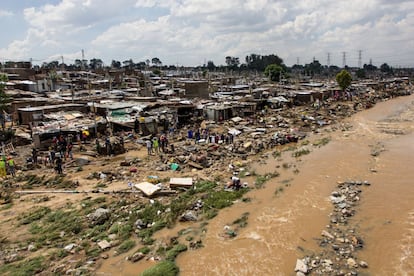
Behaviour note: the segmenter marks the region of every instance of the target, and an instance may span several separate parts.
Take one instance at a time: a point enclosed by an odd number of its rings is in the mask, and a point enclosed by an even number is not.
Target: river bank
[[[368,180],[372,185],[361,197],[361,201],[352,220],[360,229],[365,243],[364,249],[359,253],[362,259],[366,260],[369,266],[366,272],[375,275],[409,275],[413,273],[412,234],[414,187],[410,181],[414,175],[410,167],[414,154],[412,142],[413,118],[413,96],[408,96],[377,104],[374,108],[361,112],[346,120],[354,126],[351,130],[333,133],[330,143],[309,155],[305,156],[299,166],[300,172],[290,181],[290,185],[279,198],[273,194],[277,181],[269,182],[259,196],[252,196],[257,199],[248,207],[243,208],[251,211],[249,222],[239,237],[231,241],[222,241],[218,236],[223,225],[228,221],[239,206],[224,211],[210,226],[204,248],[198,251],[195,257],[189,252],[179,256],[178,261],[182,275],[219,275],[226,274],[249,275],[253,274],[270,275],[292,275],[296,260],[304,256],[302,249],[317,251],[319,246],[315,240],[321,238],[321,233],[329,222],[329,215],[332,211],[328,198],[338,182],[353,179]],[[404,131],[391,131],[400,129]],[[268,167],[276,165],[272,163]],[[285,176],[290,179],[290,175]]]

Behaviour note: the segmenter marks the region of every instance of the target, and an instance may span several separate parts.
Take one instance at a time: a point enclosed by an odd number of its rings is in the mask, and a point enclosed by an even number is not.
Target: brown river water
[[[239,202],[231,207],[220,211],[219,215],[209,221],[202,248],[194,251],[187,251],[177,257],[177,263],[180,268],[180,275],[295,275],[294,268],[297,259],[305,256],[301,249],[320,251],[316,240],[329,222],[329,215],[333,208],[329,200],[330,193],[335,189],[338,181],[353,180],[368,180],[372,185],[363,190],[360,203],[356,208],[356,214],[350,222],[356,225],[361,236],[365,243],[364,249],[358,253],[358,259],[366,261],[369,265],[364,275],[414,275],[414,169],[412,165],[414,160],[414,95],[379,103],[372,109],[363,111],[346,120],[353,127],[348,130],[313,135],[310,140],[328,136],[332,139],[327,145],[319,147],[307,146],[313,152],[296,160],[290,156],[292,152],[285,152],[280,158],[263,158],[253,166],[255,171],[260,174],[278,171],[281,175],[267,182],[262,189],[254,190],[246,195],[252,199],[249,203]],[[150,261],[132,264],[120,256],[104,262],[96,275],[138,275],[144,269],[155,263]],[[230,224],[245,212],[249,212],[248,225],[239,230],[237,237],[229,240],[222,237],[223,227]],[[175,236],[178,230],[190,225],[179,225],[174,230],[164,230],[158,235]],[[290,168],[282,168],[284,163],[291,164]],[[377,152],[377,156],[372,155],[373,150]],[[293,174],[294,169],[300,172]]]

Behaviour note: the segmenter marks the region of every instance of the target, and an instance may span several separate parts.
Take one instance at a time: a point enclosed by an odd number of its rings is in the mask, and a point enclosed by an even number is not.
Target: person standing
[[[148,150],[148,155],[152,155],[152,144],[151,140],[147,140],[146,142],[147,152]]]
[[[67,146],[67,155],[72,161],[73,159],[73,151],[72,153],[73,146],[72,142],[69,142]]]
[[[36,148],[33,148],[32,150],[32,154],[33,164],[36,166],[38,162],[37,161],[38,153]]]
[[[59,155],[56,159],[56,171],[58,174],[62,174],[63,172],[62,163],[62,159]]]
[[[0,177],[5,178],[6,178],[7,174],[6,169],[6,163],[2,155],[2,158],[0,160]]]
[[[153,140],[153,148],[155,153],[158,154],[159,152],[159,144],[158,137],[154,137]]]
[[[10,156],[9,155],[7,163],[9,170],[10,173],[13,178],[15,175],[15,163],[14,159]]]

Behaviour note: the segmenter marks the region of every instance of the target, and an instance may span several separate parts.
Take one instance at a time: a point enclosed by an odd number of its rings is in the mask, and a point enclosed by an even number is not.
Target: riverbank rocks
[[[327,229],[322,230],[321,234],[321,238],[318,238],[321,251],[297,260],[295,268],[297,275],[309,274],[318,275],[358,275],[358,269],[368,268],[368,264],[364,261],[359,261],[357,257],[357,251],[363,248],[364,242],[359,233],[357,227],[351,219],[355,214],[357,210],[357,205],[361,199],[362,187],[367,187],[371,185],[368,181],[347,181],[343,182],[338,182],[337,189],[331,193],[330,198],[333,205],[333,210],[330,216],[330,222],[327,226]]]

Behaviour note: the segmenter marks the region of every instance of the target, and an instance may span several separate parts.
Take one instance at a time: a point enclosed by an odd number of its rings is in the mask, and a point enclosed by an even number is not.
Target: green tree
[[[352,77],[350,73],[346,70],[341,70],[336,76],[336,80],[338,84],[343,91],[345,91],[346,88],[350,86],[352,81]]]
[[[7,106],[11,101],[11,100],[10,96],[6,94],[5,89],[6,84],[8,80],[8,79],[7,75],[2,74],[1,76],[0,74],[0,122],[3,132],[5,128],[5,112],[7,108]]]
[[[361,79],[366,78],[366,73],[364,69],[358,69],[356,72],[356,76]]]
[[[282,67],[276,64],[271,64],[266,67],[264,72],[265,76],[269,77],[270,80],[273,81],[277,82],[280,81],[281,77],[281,75],[284,71]]]

